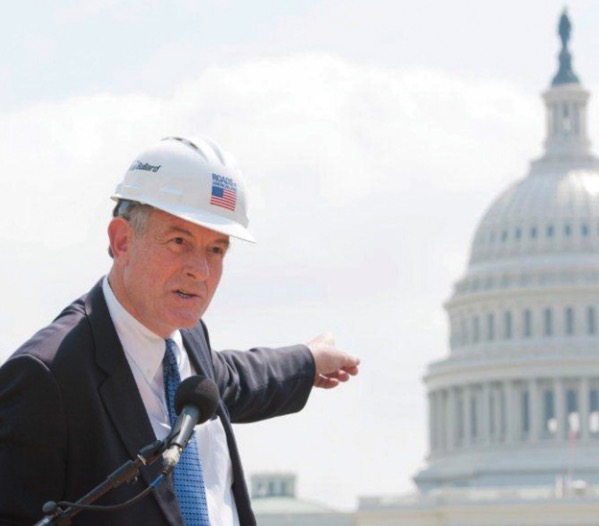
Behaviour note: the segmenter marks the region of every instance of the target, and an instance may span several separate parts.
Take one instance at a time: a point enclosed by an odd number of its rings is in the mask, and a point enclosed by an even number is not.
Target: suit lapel
[[[93,333],[97,364],[108,376],[99,389],[99,393],[112,420],[119,437],[125,446],[130,459],[134,459],[142,448],[156,440],[149,418],[110,316],[101,287],[101,280],[89,293],[85,302],[86,311]],[[179,514],[172,485],[169,481],[161,484],[152,492],[162,510],[170,522],[176,522]],[[140,470],[141,477],[148,485],[159,475],[162,463],[158,460],[151,466]]]
[[[181,331],[184,345],[191,362],[195,368],[196,374],[203,375],[216,382],[210,347],[201,329],[201,323],[192,329]],[[223,421],[229,420],[228,413],[222,399],[219,402],[216,413]]]
[[[202,374],[213,380],[214,380],[214,369],[212,365],[209,346],[203,337],[199,334],[200,330],[197,325],[195,328],[181,331],[183,341],[185,349],[195,369],[197,374]]]
[[[255,518],[251,506],[249,495],[245,481],[245,477],[232,428],[228,411],[221,398],[216,414],[220,418],[226,434],[227,443],[234,472],[233,491],[237,509],[241,524],[248,525],[256,525]],[[192,329],[182,331],[183,341],[189,356],[198,374],[203,374],[216,382],[208,335],[201,321]]]

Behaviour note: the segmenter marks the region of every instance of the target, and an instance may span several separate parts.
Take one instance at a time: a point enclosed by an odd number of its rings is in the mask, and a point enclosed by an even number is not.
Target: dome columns
[[[553,378],[530,378],[519,380],[507,379],[488,380],[438,388],[429,392],[431,457],[442,456],[449,453],[469,452],[483,448],[555,442],[564,443],[575,439],[584,442],[599,440],[599,377],[566,377],[558,376]]]

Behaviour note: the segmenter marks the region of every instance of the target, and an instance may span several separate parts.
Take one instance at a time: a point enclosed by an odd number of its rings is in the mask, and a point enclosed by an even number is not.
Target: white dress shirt
[[[166,348],[166,340],[152,332],[139,322],[121,305],[112,291],[106,276],[103,281],[103,291],[108,309],[143,401],[151,424],[157,439],[163,439],[169,434],[171,429],[164,391],[162,362]],[[239,526],[239,520],[232,490],[233,476],[232,467],[225,432],[220,417],[195,427],[195,435],[202,464],[211,526]],[[181,333],[177,331],[168,336],[177,343],[176,357],[181,379],[185,379],[196,373],[183,347]]]

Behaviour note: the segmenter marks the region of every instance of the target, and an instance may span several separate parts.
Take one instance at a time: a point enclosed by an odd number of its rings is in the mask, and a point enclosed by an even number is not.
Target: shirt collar
[[[118,300],[111,289],[107,276],[103,279],[102,287],[109,312],[122,345],[125,352],[142,373],[148,382],[152,381],[161,367],[166,347],[165,339],[152,332],[129,313]],[[182,340],[181,333],[177,330],[168,336],[177,343],[176,358],[180,368],[182,361]]]

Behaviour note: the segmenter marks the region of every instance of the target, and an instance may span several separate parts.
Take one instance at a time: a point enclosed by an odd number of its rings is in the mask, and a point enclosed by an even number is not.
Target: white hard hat
[[[111,198],[115,200],[130,200],[149,205],[193,223],[230,236],[253,242],[254,238],[247,229],[249,221],[247,215],[247,193],[243,177],[233,158],[212,141],[204,138],[167,137],[139,155],[126,172],[124,179],[117,187]]]

